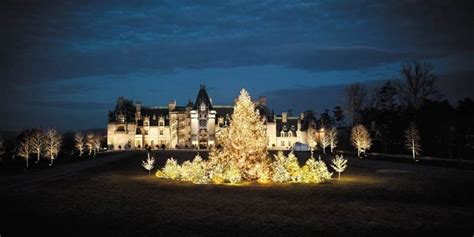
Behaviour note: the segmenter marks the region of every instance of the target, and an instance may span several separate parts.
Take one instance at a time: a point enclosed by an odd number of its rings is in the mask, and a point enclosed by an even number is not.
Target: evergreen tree
[[[219,157],[223,163],[227,163],[231,161],[239,168],[243,179],[248,180],[256,180],[265,176],[269,177],[267,173],[269,165],[268,153],[267,149],[268,141],[266,134],[266,129],[247,91],[242,89],[234,107],[234,110],[229,127],[223,130],[221,134],[218,138],[221,146]]]

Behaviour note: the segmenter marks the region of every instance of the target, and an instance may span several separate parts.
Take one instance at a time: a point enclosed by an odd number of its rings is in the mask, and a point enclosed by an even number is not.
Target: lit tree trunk
[[[40,159],[40,151],[41,153],[40,149],[37,149],[37,159],[36,163],[38,163]]]
[[[340,176],[341,172],[338,172],[338,178],[340,181]]]
[[[414,160],[416,160],[415,154],[416,156],[415,151],[415,141],[413,138],[412,143],[412,155]]]
[[[30,167],[29,166],[29,156],[26,156],[26,168]]]
[[[53,166],[54,158],[53,154],[50,158],[50,162],[51,160],[50,165],[51,166]]]

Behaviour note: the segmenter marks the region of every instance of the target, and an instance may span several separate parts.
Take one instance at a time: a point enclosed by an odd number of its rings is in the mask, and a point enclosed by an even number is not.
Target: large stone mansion
[[[114,110],[109,112],[107,131],[107,144],[110,149],[130,149],[157,148],[206,148],[217,144],[216,135],[224,128],[229,125],[233,110],[233,105],[214,105],[205,88],[201,85],[194,104],[191,100],[184,106],[177,106],[176,100],[169,102],[167,107],[145,107],[139,102],[135,102],[119,97]],[[274,149],[287,149],[298,143],[307,144],[306,133],[309,127],[317,128],[318,123],[312,112],[301,113],[300,117],[294,117],[286,111],[278,115],[268,109],[265,97],[259,97],[254,103],[266,125],[266,129],[269,142],[268,147]]]

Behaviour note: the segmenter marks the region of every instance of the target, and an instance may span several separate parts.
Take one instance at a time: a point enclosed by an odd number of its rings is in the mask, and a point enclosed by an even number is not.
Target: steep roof
[[[304,113],[304,117],[301,126],[301,131],[306,131],[309,127],[311,123],[314,123],[316,126],[317,129],[320,125],[319,122],[314,115],[315,114],[311,111],[305,111]]]
[[[212,104],[209,97],[207,92],[205,86],[201,85],[200,89],[196,98],[196,100],[194,104],[193,109],[196,110],[198,109],[198,106],[200,106],[201,102],[204,102],[210,111],[211,109],[212,111]]]

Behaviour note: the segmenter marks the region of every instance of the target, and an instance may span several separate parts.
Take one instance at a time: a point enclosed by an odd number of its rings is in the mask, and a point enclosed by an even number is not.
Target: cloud
[[[472,48],[472,26],[473,18],[467,10],[473,3],[465,2],[447,4],[443,1],[432,1],[421,4],[416,1],[393,1],[368,3],[364,1],[337,2],[331,1],[312,2],[298,1],[261,1],[257,3],[245,1],[198,4],[191,1],[159,3],[119,3],[112,1],[80,3],[59,1],[50,4],[27,1],[16,3],[12,0],[1,12],[9,23],[0,34],[0,43],[5,46],[2,50],[2,65],[0,69],[5,75],[0,80],[14,80],[23,82],[57,80],[81,77],[128,73],[146,69],[154,69],[170,72],[180,69],[193,68],[255,66],[272,64],[316,71],[325,70],[343,70],[366,69],[410,58],[424,59]],[[23,5],[24,11],[18,11]]]

